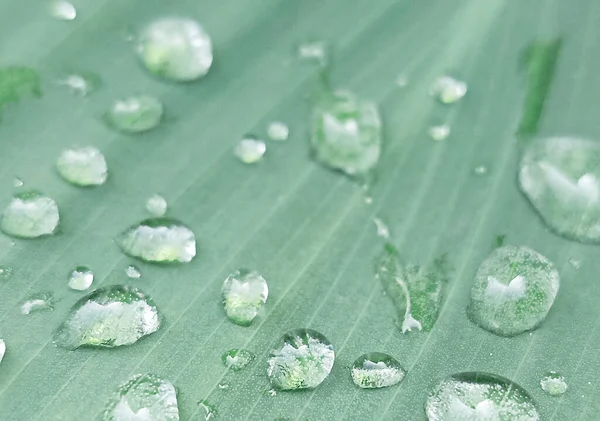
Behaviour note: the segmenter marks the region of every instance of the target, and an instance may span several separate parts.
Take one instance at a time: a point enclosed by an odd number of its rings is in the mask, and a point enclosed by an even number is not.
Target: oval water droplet
[[[83,147],[79,148],[72,148],[63,150],[57,160],[56,165],[59,174],[67,181],[75,185],[82,186],[91,186],[104,184],[107,178],[108,169],[104,155],[99,150],[94,147]]]
[[[168,205],[164,197],[157,194],[153,194],[146,202],[146,210],[153,215],[157,217],[161,217],[166,213]]]
[[[351,375],[354,383],[361,388],[382,388],[392,386],[398,384],[404,379],[406,372],[401,366],[399,362],[388,354],[375,352],[365,354],[359,357],[354,363],[351,371]]]
[[[120,131],[126,133],[138,133],[148,131],[157,127],[160,123],[163,117],[164,109],[162,103],[155,97],[148,95],[138,95],[115,101],[114,103],[106,114],[106,120],[111,126]]]
[[[139,269],[135,266],[134,265],[130,265],[126,268],[125,272],[127,276],[128,277],[132,279],[137,279],[141,278],[141,273]]]
[[[448,76],[444,76],[437,79],[432,86],[429,93],[443,103],[448,104],[455,103],[464,97],[467,92],[467,84],[452,77]]]
[[[70,273],[68,281],[68,285],[71,289],[80,291],[87,290],[91,285],[94,279],[94,273],[88,267],[84,266],[78,266]]]
[[[513,336],[535,328],[540,325],[547,315],[556,297],[559,287],[559,275],[553,264],[544,256],[527,247],[504,246],[496,249],[484,260],[478,269],[475,278],[475,283],[471,291],[471,299],[468,310],[469,316],[473,322],[484,329],[501,336]]]
[[[13,271],[12,267],[4,265],[0,265],[0,282],[2,281],[6,281],[12,277]]]
[[[239,325],[244,326],[249,326],[258,314],[261,308],[266,301],[268,296],[268,286],[265,279],[257,272],[244,269],[240,269],[227,277],[224,282],[222,288],[223,303],[226,313],[230,320]]]
[[[56,0],[51,3],[51,9],[50,9],[52,16],[57,19],[70,21],[76,19],[77,13],[75,7],[70,2],[62,0]]]
[[[269,124],[267,129],[267,133],[270,139],[276,141],[284,141],[288,139],[289,135],[289,128],[285,123],[276,121]]]
[[[116,393],[111,397],[106,406],[103,417],[103,421],[179,421],[179,414],[176,390],[173,384],[152,374],[138,374],[119,387]]]
[[[143,30],[139,37],[137,45],[137,53],[148,70],[154,74],[175,81],[191,81],[199,78],[207,74],[213,62],[212,41],[201,25],[192,19],[184,18],[166,18],[154,21]]]
[[[119,285],[115,285],[97,289],[81,299],[73,306],[67,318],[56,331],[54,335],[54,342],[59,346],[69,349],[75,349],[82,346],[110,348],[125,345],[132,345],[141,338],[157,331],[160,326],[158,310],[152,300],[137,288]]]
[[[541,380],[540,383],[541,388],[548,394],[552,396],[559,396],[565,393],[568,388],[568,384],[563,376],[556,372],[552,371],[544,376]]]
[[[54,200],[36,191],[30,191],[15,195],[10,203],[4,211],[0,227],[3,232],[13,237],[28,238],[34,238],[53,234],[59,223],[59,217],[58,206]]]
[[[459,373],[444,380],[434,388],[426,402],[426,413],[429,421],[539,421],[540,417],[532,398],[525,390],[513,382],[505,378],[491,374],[483,373]]]
[[[53,310],[55,301],[54,298],[53,293],[49,292],[44,292],[30,296],[21,306],[21,313],[26,315],[42,311],[49,311]]]
[[[296,329],[284,335],[277,347],[270,354],[267,374],[273,387],[280,390],[313,389],[322,383],[330,373],[333,367],[335,356],[333,347],[327,338],[319,332],[309,329]]]
[[[433,140],[437,141],[441,141],[446,139],[450,134],[451,129],[449,125],[444,124],[442,125],[430,127],[428,131],[429,135]]]
[[[256,163],[262,158],[266,151],[266,144],[261,140],[251,137],[246,137],[237,144],[234,149],[234,153],[243,163],[248,164]]]
[[[149,262],[170,263],[179,262],[189,262],[196,256],[196,242],[194,234],[191,230],[182,223],[174,219],[166,218],[151,218],[143,221],[136,225],[131,227],[121,234],[117,239],[118,244],[125,253],[131,256],[136,257]]]
[[[6,350],[6,345],[4,340],[0,339],[0,363],[1,363],[4,357]]]
[[[298,55],[300,59],[315,61],[323,66],[327,61],[327,48],[325,42],[321,41],[314,41],[312,42],[308,42],[301,44],[298,48]]]
[[[480,166],[475,167],[473,171],[476,175],[484,175],[488,173],[488,169],[487,167],[483,165],[478,165]]]
[[[96,91],[102,84],[100,77],[98,75],[91,73],[83,73],[81,74],[70,74],[56,82],[58,85],[66,87],[71,93],[77,96],[85,97]]]
[[[243,349],[232,349],[222,354],[222,360],[223,364],[229,368],[234,371],[240,371],[253,361],[255,357],[253,353],[247,350]]]

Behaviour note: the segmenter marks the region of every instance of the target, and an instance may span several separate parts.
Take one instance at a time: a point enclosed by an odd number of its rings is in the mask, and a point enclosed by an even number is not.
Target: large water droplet
[[[15,195],[10,203],[4,211],[0,227],[3,232],[14,237],[27,238],[34,238],[46,235],[50,235],[54,233],[59,223],[59,217],[58,206],[54,200],[36,191],[30,191]]]
[[[246,137],[237,144],[234,149],[234,153],[243,163],[248,164],[254,163],[258,161],[262,158],[266,151],[266,144],[261,140],[251,137]]]
[[[454,375],[443,381],[433,389],[426,403],[426,412],[429,421],[538,421],[540,418],[533,400],[524,389],[508,379],[491,374],[483,373],[462,373]]]
[[[600,143],[576,138],[561,137],[555,138],[540,139],[529,144],[523,157],[519,173],[520,187],[547,225],[560,235],[583,242],[600,242],[600,166]]]
[[[45,292],[32,295],[21,305],[21,313],[26,315],[37,312],[44,311],[48,311],[53,310],[55,301],[52,292]]]
[[[269,358],[267,374],[272,385],[276,388],[282,390],[311,389],[316,387],[324,381],[331,371],[335,360],[335,355],[333,347],[325,336],[316,331],[308,329],[296,329],[284,335],[277,348],[272,351]]]
[[[138,374],[121,386],[107,404],[102,421],[179,421],[179,416],[178,405],[175,387],[168,381],[160,378],[152,374]]]
[[[232,349],[222,354],[222,360],[223,364],[229,368],[234,371],[239,371],[246,367],[255,357],[253,353],[247,350],[243,349]]]
[[[285,123],[276,121],[269,124],[267,129],[267,133],[270,139],[276,141],[284,141],[288,139],[289,135],[289,128]]]
[[[453,78],[449,76],[444,76],[437,79],[430,89],[430,94],[435,97],[441,102],[445,104],[450,104],[459,101],[467,92],[467,85],[466,83]]]
[[[545,319],[556,297],[559,287],[559,274],[552,264],[546,257],[527,247],[504,246],[496,249],[484,261],[478,269],[475,278],[475,283],[471,291],[471,299],[468,311],[469,316],[474,323],[491,332],[503,336],[513,336],[535,328]]]
[[[84,266],[78,266],[70,273],[68,283],[69,288],[80,291],[87,290],[91,285],[94,279],[94,273],[88,267]]]
[[[56,165],[59,174],[67,181],[75,185],[84,186],[100,185],[106,182],[108,169],[104,155],[99,150],[94,147],[83,147],[81,148],[74,148],[63,150],[57,160]]]
[[[552,371],[544,376],[541,380],[540,383],[541,388],[548,394],[552,396],[559,396],[565,393],[568,389],[568,385],[564,377],[558,373]]]
[[[6,350],[6,345],[4,340],[0,339],[0,363],[1,363],[4,357]]]
[[[354,362],[351,372],[352,378],[354,383],[361,388],[381,388],[395,385],[402,381],[406,373],[397,360],[387,354],[375,352],[376,353],[368,353],[361,356]]]
[[[190,262],[196,254],[196,240],[193,232],[182,223],[176,220],[168,218],[154,218],[147,219],[136,225],[129,228],[118,237],[117,242],[126,254],[151,262],[171,263],[176,262]]]
[[[317,160],[323,164],[333,169],[342,171],[351,176],[359,176],[367,174],[374,168],[379,159],[382,141],[380,116],[375,103],[360,100],[351,93],[346,91],[338,91],[325,97],[315,108],[313,115],[313,124],[311,138],[312,149]]]
[[[162,103],[155,97],[148,95],[139,95],[115,101],[106,114],[106,121],[113,127],[122,132],[129,133],[139,133],[153,129],[158,126],[162,119],[164,111]]]
[[[13,271],[12,267],[4,265],[0,265],[0,281],[6,281],[12,277]]]
[[[211,404],[207,401],[203,400],[199,402],[198,401],[198,405],[203,414],[204,418],[205,421],[209,421],[213,419],[217,414],[217,412],[216,407]]]
[[[239,325],[244,326],[249,326],[257,315],[268,297],[268,286],[265,279],[258,272],[241,269],[226,277],[222,287],[223,302],[226,313],[230,320]]]
[[[57,19],[70,21],[76,19],[77,13],[75,7],[70,2],[62,0],[56,0],[51,3],[50,11],[53,17]]]
[[[127,276],[128,277],[132,279],[137,279],[141,278],[141,273],[139,269],[135,266],[134,265],[130,265],[126,268],[125,272]]]
[[[146,202],[146,210],[153,215],[157,217],[161,217],[166,213],[168,205],[164,197],[157,194],[153,194]]]
[[[168,18],[155,21],[146,27],[141,34],[138,41],[137,50],[139,56],[149,71],[155,74],[174,81],[190,81],[204,76],[209,70],[213,62],[212,43],[210,38],[201,25],[192,19],[182,18]]]
[[[101,347],[110,348],[125,345],[130,345],[136,342],[141,338],[157,331],[160,326],[158,310],[152,300],[137,288],[117,285],[97,289],[81,299],[73,306],[67,318],[55,332],[54,340],[57,345],[69,349],[75,349],[82,346]]]

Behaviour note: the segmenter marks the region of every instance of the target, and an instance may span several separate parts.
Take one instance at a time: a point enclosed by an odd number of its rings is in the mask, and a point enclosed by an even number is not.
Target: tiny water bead
[[[543,377],[540,382],[541,388],[548,394],[552,396],[560,396],[566,392],[568,388],[568,384],[563,376],[556,372],[550,372]]]
[[[451,104],[457,102],[464,97],[467,92],[467,84],[452,77],[448,76],[444,76],[437,79],[432,86],[429,93],[444,104]]]
[[[237,158],[242,162],[246,164],[250,164],[255,163],[262,159],[266,151],[266,144],[261,140],[251,137],[247,137],[238,142],[234,149],[234,153]]]
[[[139,269],[136,266],[130,265],[126,268],[125,272],[127,276],[128,277],[132,279],[137,279],[141,278],[141,273]]]
[[[376,353],[368,353],[361,356],[354,362],[351,372],[352,380],[359,388],[380,388],[392,386],[401,382],[405,376],[406,372],[401,366],[400,363],[388,354],[375,352]]]
[[[137,53],[148,70],[152,73],[170,80],[183,82],[197,79],[208,73],[213,61],[212,43],[209,36],[198,22],[187,18],[165,18],[154,21],[143,30],[139,37],[137,45]]]
[[[272,351],[269,357],[267,375],[274,389],[284,390],[313,389],[322,383],[330,373],[333,367],[335,356],[333,347],[327,338],[319,332],[309,329],[296,329],[284,335],[276,349]]]
[[[57,19],[62,20],[70,21],[75,19],[77,15],[76,9],[70,2],[62,0],[56,0],[51,3],[50,9],[51,15]]]
[[[479,175],[484,175],[488,173],[488,169],[487,167],[483,165],[479,165],[473,169],[474,174]]]
[[[62,151],[57,160],[56,167],[60,175],[69,183],[79,186],[87,186],[100,185],[104,184],[107,178],[108,170],[107,164],[104,156],[96,147],[83,147],[79,148],[71,148]]]
[[[0,363],[1,363],[3,359],[6,352],[6,345],[4,340],[0,339]]]
[[[475,283],[471,291],[471,299],[468,310],[469,317],[476,324],[482,328],[500,336],[513,336],[534,329],[541,324],[546,317],[556,297],[559,287],[559,275],[553,264],[545,257],[532,249],[526,247],[504,246],[496,249],[480,264],[475,277]]]
[[[72,307],[67,318],[54,333],[54,342],[59,346],[69,349],[75,349],[82,346],[111,348],[135,343],[141,338],[157,331],[160,326],[159,314],[155,304],[150,298],[137,288],[119,285],[115,285],[97,289],[81,299]]]
[[[408,78],[407,76],[403,74],[399,74],[396,78],[396,83],[397,87],[402,88],[406,87],[408,84]]]
[[[378,218],[374,218],[373,221],[376,227],[377,235],[385,239],[389,239],[390,235],[390,232],[388,227],[382,219]]]
[[[234,371],[240,371],[253,361],[255,357],[253,353],[247,350],[243,349],[232,349],[224,353],[223,353],[221,358],[224,365]]]
[[[222,288],[223,303],[228,318],[235,323],[242,326],[249,326],[258,314],[268,297],[268,286],[266,280],[257,272],[244,269],[240,269],[227,277],[224,282]]]
[[[146,202],[146,210],[154,216],[159,217],[164,216],[167,210],[168,205],[166,199],[158,194],[153,194]]]
[[[43,292],[31,296],[21,305],[20,309],[22,314],[27,315],[38,312],[43,311],[49,311],[53,310],[55,302],[53,294],[50,292]]]
[[[430,394],[425,405],[428,421],[539,421],[540,417],[533,400],[526,391],[513,382],[505,378],[491,374],[483,373],[461,373],[449,377],[436,386]]]
[[[119,387],[117,391],[107,404],[103,416],[103,421],[180,421],[176,390],[172,383],[153,374],[138,374]]]
[[[546,224],[555,232],[565,237],[582,242],[600,242],[600,142],[569,137],[556,137],[536,140],[529,144],[520,163],[519,180],[521,189]]]
[[[63,79],[56,81],[58,85],[66,87],[72,94],[82,97],[86,97],[98,89],[101,84],[101,80],[98,75],[90,73],[84,74],[72,74],[68,75]]]
[[[189,262],[196,256],[196,240],[193,232],[181,222],[170,218],[151,218],[143,221],[138,224],[131,227],[124,232],[117,238],[117,242],[123,251],[128,255],[139,258],[145,261],[162,263]]]
[[[13,180],[13,187],[18,188],[22,187],[24,184],[24,183],[20,178],[16,177]]]
[[[87,290],[91,285],[94,279],[94,273],[88,267],[84,266],[78,266],[70,273],[68,281],[68,285],[71,289],[79,291]]]
[[[58,206],[54,200],[36,191],[29,191],[15,195],[7,207],[4,211],[0,225],[0,228],[4,233],[14,237],[25,238],[35,238],[53,234],[59,223],[59,217]]]
[[[289,128],[285,123],[276,121],[269,124],[267,129],[267,133],[270,139],[274,141],[284,141],[288,139],[289,135]]]
[[[444,125],[434,126],[429,128],[428,133],[431,138],[436,141],[441,141],[445,139],[450,135],[450,130],[451,132],[450,126],[443,124]]]
[[[6,281],[10,279],[13,273],[13,271],[12,267],[4,265],[0,265],[0,282],[2,281]]]
[[[326,44],[322,41],[315,41],[313,42],[307,42],[300,45],[298,49],[298,55],[300,59],[306,60],[310,60],[315,61],[322,65],[324,65],[327,61],[327,49]]]
[[[148,95],[138,95],[115,101],[106,114],[106,119],[109,125],[122,132],[127,133],[139,133],[151,130],[157,127],[163,118],[164,110],[163,105],[158,98]]]

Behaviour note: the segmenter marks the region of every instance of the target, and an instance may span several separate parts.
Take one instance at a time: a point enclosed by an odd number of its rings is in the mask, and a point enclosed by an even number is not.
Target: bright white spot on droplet
[[[298,55],[301,59],[318,61],[319,63],[324,64],[326,61],[326,47],[324,42],[320,41],[315,41],[317,42],[305,43],[299,46],[298,51]]]
[[[591,200],[598,201],[600,187],[597,179],[594,175],[590,173],[586,173],[577,180],[577,186],[582,194],[586,196]]]
[[[132,265],[131,265],[127,267],[125,271],[127,276],[130,278],[134,279],[138,279],[141,278],[141,273],[138,268]]]
[[[487,166],[481,165],[476,167],[473,170],[476,175],[482,175],[487,174],[488,170]]]
[[[450,104],[458,101],[467,93],[467,84],[463,82],[448,76],[444,76],[437,79],[430,89],[430,95],[434,96],[441,102],[445,104]]]
[[[147,201],[146,204],[146,208],[148,212],[155,216],[163,216],[166,212],[168,206],[167,202],[164,197],[157,194],[153,194]]]
[[[449,126],[445,124],[444,125],[434,126],[430,128],[429,127],[428,133],[431,138],[436,141],[440,141],[446,139],[449,135],[451,130]]]
[[[266,145],[263,141],[256,139],[248,137],[248,138],[243,139],[236,145],[234,149],[234,153],[243,163],[248,164],[254,163],[258,161],[262,158],[266,151]]]
[[[71,21],[75,19],[77,15],[76,9],[70,2],[61,0],[57,0],[52,2],[51,7],[51,12],[52,16],[58,19]]]
[[[281,122],[273,122],[269,124],[267,129],[267,133],[270,139],[276,141],[284,141],[288,139],[289,135],[289,128],[285,123]]]
[[[518,275],[510,281],[508,285],[500,282],[493,276],[488,276],[488,284],[486,290],[486,295],[499,298],[506,299],[516,300],[525,296],[526,292],[526,281],[524,277],[520,275]]]
[[[5,340],[0,339],[0,361],[1,363],[3,359],[6,351],[6,345],[4,341]]]
[[[373,221],[376,226],[378,236],[384,238],[384,239],[388,239],[390,235],[389,229],[387,225],[379,218],[374,218]]]
[[[371,205],[373,202],[373,198],[370,196],[366,196],[364,200],[367,205]]]
[[[54,301],[52,293],[40,293],[42,294],[37,294],[31,297],[21,305],[21,313],[27,315],[36,312],[42,311],[53,310]]]

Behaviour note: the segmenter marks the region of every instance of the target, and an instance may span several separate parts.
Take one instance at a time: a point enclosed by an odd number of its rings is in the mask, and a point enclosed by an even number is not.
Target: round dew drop
[[[157,127],[161,122],[164,112],[162,103],[155,97],[147,95],[141,95],[139,96],[134,96],[116,101],[111,107],[106,115],[106,120],[111,126],[120,131],[126,133],[138,133],[148,131]]]
[[[249,326],[258,314],[268,297],[268,286],[266,280],[257,271],[249,271],[245,269],[241,269],[227,277],[222,286],[222,292],[224,308],[229,319],[236,324],[243,326]]]
[[[235,146],[234,151],[235,156],[237,156],[240,161],[246,164],[250,164],[255,163],[262,159],[266,151],[266,144],[261,140],[256,139],[251,137],[248,137],[243,139]]]
[[[267,132],[270,139],[276,141],[284,141],[288,139],[289,135],[289,130],[288,126],[284,123],[280,122],[273,122],[268,125]]]
[[[167,210],[168,204],[164,197],[157,194],[154,194],[147,200],[146,205],[146,210],[153,215],[157,217],[164,216]]]
[[[406,372],[401,366],[399,362],[387,354],[374,352],[362,355],[354,363],[351,372],[353,382],[360,388],[381,388],[395,385],[399,383],[404,379]]]
[[[550,372],[543,377],[540,382],[541,388],[548,394],[552,396],[559,396],[565,393],[568,389],[568,385],[564,377],[558,373],[554,372]]]
[[[86,186],[101,185],[106,182],[108,170],[106,160],[102,153],[97,149],[93,147],[83,147],[81,148],[73,148],[62,151],[56,162],[56,166],[59,173],[65,180],[72,184],[80,186]]]
[[[255,356],[252,352],[244,349],[232,349],[222,354],[221,358],[224,365],[234,371],[239,371],[243,369],[254,360]]]
[[[4,211],[0,225],[0,228],[4,233],[14,237],[27,238],[34,238],[54,234],[59,222],[59,217],[58,206],[54,200],[38,192],[30,191],[15,195],[10,203]]]
[[[69,276],[68,283],[69,288],[79,291],[87,290],[91,285],[94,279],[94,274],[88,267],[82,266],[78,266],[71,272]]]

